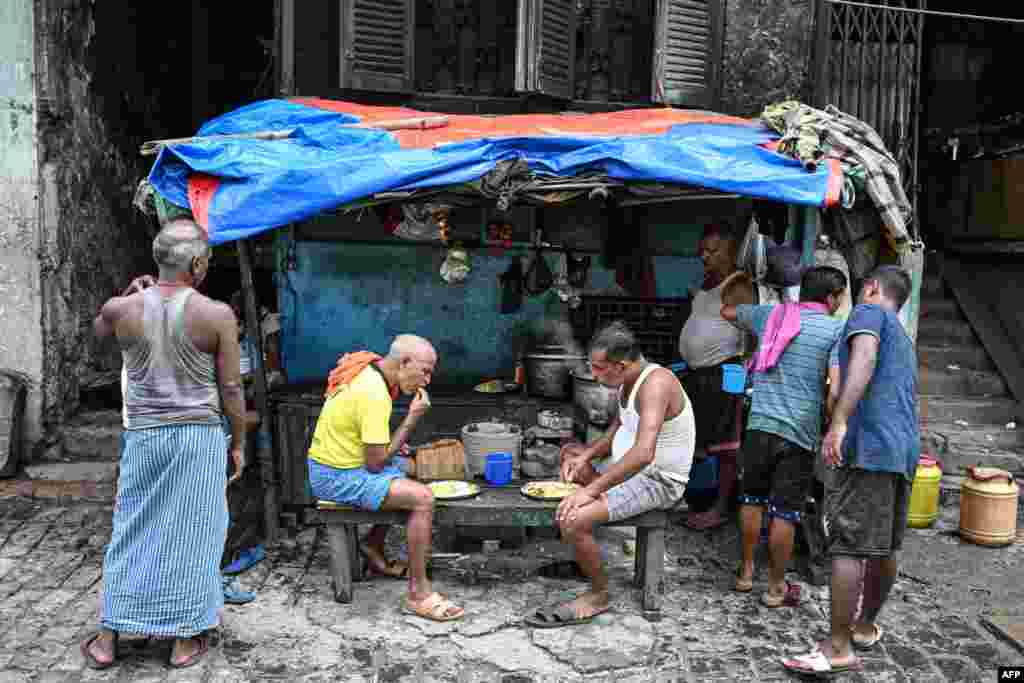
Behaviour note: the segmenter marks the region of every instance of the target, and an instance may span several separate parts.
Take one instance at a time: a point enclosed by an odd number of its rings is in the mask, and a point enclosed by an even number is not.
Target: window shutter
[[[655,34],[654,67],[652,90],[654,101],[688,107],[714,109],[718,107],[724,26],[724,0],[658,0]]]
[[[564,99],[572,99],[574,91],[574,76],[576,25],[576,0],[519,0],[519,14],[516,59],[516,90],[523,92],[534,92]]]
[[[415,26],[413,0],[341,0],[341,13],[339,86],[344,89],[409,92],[414,89],[413,75]]]

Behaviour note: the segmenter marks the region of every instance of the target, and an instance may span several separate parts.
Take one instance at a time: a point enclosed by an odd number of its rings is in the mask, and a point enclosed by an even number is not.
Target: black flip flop
[[[80,649],[86,661],[86,665],[91,669],[96,670],[103,670],[108,669],[114,666],[118,663],[118,634],[115,630],[114,635],[114,658],[111,662],[107,663],[100,662],[90,651],[90,647],[101,634],[97,632],[88,638],[80,644]]]
[[[534,628],[547,629],[590,623],[598,616],[609,610],[611,606],[601,609],[588,617],[575,617],[575,611],[568,602],[554,607],[539,608],[531,615],[524,616],[524,623]]]

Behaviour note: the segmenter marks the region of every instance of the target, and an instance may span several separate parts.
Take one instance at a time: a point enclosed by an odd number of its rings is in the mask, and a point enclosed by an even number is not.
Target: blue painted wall
[[[467,386],[495,376],[512,377],[518,346],[525,331],[537,331],[549,321],[567,320],[568,308],[552,293],[525,299],[523,308],[515,314],[500,314],[498,276],[510,266],[512,256],[483,250],[471,250],[472,273],[463,285],[447,285],[438,274],[445,251],[434,246],[411,243],[377,244],[331,241],[281,240],[278,251],[291,250],[291,269],[283,257],[278,272],[278,297],[282,319],[282,347],[285,372],[291,382],[322,381],[342,353],[366,348],[383,354],[396,334],[413,333],[432,339],[440,354],[440,370],[435,383],[446,386]],[[655,251],[677,254],[654,256],[658,297],[686,297],[702,276],[702,265],[696,255],[696,243],[707,219],[701,215],[699,223],[679,208],[643,212],[643,221]],[[592,254],[588,292],[605,294],[615,287],[614,273],[602,267],[600,254]],[[734,201],[727,210],[735,212]],[[556,263],[549,257],[553,272]]]

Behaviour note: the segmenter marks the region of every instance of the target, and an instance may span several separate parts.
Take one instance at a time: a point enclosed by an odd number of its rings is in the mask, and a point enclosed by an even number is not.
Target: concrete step
[[[981,345],[973,330],[966,320],[955,320],[931,317],[920,319],[918,330],[918,339],[920,343],[931,345]]]
[[[922,449],[936,456],[943,464],[943,471],[949,474],[956,474],[965,471],[968,466],[979,465],[1006,469],[1012,472],[1024,471],[1024,429],[1007,429],[1006,425],[974,424],[965,421],[955,422],[944,422],[926,421],[921,426]]]
[[[120,411],[99,411],[93,412],[81,413],[63,427],[61,431],[61,441],[54,447],[45,452],[39,462],[59,463],[64,462],[95,461],[114,461],[119,459],[121,453],[122,415]]]
[[[927,345],[922,343],[918,345],[917,350],[919,364],[940,371],[957,371],[961,369],[980,370],[992,372],[996,370],[995,366],[984,347],[977,345],[962,344],[954,345]]]
[[[1021,413],[1022,409],[1016,401],[1010,398],[980,398],[974,399],[936,395],[920,394],[919,399],[919,412],[922,423],[954,423],[958,421],[964,421],[971,425],[989,425],[1005,427],[1008,422],[1019,422],[1024,428],[1024,417]]]
[[[1018,451],[1005,451],[997,449],[967,449],[952,447],[941,453],[936,453],[933,445],[927,451],[935,454],[941,463],[945,473],[962,475],[966,473],[968,467],[975,466],[992,467],[1005,470],[1019,476],[1024,476],[1024,454]]]
[[[943,298],[947,297],[947,290],[944,282],[940,276],[934,272],[930,273],[926,271],[925,275],[922,279],[921,290],[921,295],[922,299]]]
[[[951,298],[923,298],[921,302],[920,315],[921,320],[928,318],[934,318],[965,321],[966,320],[957,302]]]
[[[103,461],[87,461],[60,463],[34,463],[25,467],[25,472],[29,479],[51,481],[89,481],[99,483],[106,483],[115,482],[117,478],[118,462],[105,460]]]
[[[938,370],[925,366],[919,369],[919,393],[952,397],[1005,397],[1009,395],[1008,388],[1000,375],[994,372],[963,369],[958,371]]]
[[[996,424],[973,423],[963,420],[952,422],[929,420],[921,423],[922,436],[939,440],[949,448],[955,447],[965,450],[972,451],[980,449],[1024,452],[1024,427],[1008,429],[1006,425],[1016,425],[1015,420],[1000,425]]]

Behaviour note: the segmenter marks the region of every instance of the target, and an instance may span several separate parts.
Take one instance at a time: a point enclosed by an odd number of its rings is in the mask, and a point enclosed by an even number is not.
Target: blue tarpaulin
[[[188,208],[209,233],[212,245],[244,238],[383,192],[456,185],[479,179],[503,160],[522,158],[533,172],[566,177],[596,171],[618,180],[681,184],[802,205],[823,206],[836,202],[841,172],[836,164],[822,164],[814,173],[772,148],[779,135],[754,122],[716,114],[670,109],[647,109],[591,115],[451,116],[447,125],[433,129],[389,131],[373,127],[374,122],[432,116],[418,111],[321,100],[268,100],[251,104],[205,123],[195,140],[163,147],[148,180],[167,201]],[[222,135],[290,130],[287,138],[271,140],[216,137]]]

